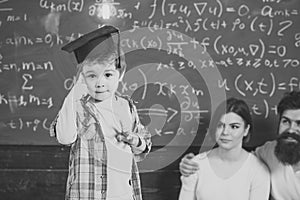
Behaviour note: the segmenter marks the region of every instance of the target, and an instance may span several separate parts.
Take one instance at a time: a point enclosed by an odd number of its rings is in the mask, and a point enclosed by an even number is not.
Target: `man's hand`
[[[188,176],[195,173],[199,168],[198,163],[197,163],[191,159],[195,156],[193,153],[188,153],[190,154],[186,154],[181,160],[181,161],[179,165],[180,173],[184,176]]]

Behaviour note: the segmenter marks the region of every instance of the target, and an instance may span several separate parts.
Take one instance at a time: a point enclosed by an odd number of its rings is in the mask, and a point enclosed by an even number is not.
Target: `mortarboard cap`
[[[62,50],[69,52],[69,53],[74,52],[78,64],[82,63],[88,56],[96,55],[101,51],[106,51],[114,46],[115,46],[115,44],[112,38],[112,35],[116,33],[118,34],[118,39],[117,46],[118,56],[120,56],[120,39],[119,30],[113,26],[107,25],[104,26],[86,34],[73,41],[62,47]],[[120,60],[119,58],[119,63],[117,64],[120,64]]]

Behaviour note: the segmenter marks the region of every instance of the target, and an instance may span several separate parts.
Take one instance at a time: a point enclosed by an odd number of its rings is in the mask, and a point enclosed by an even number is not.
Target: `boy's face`
[[[90,95],[95,99],[99,101],[103,101],[107,99],[110,99],[115,93],[118,87],[120,73],[116,68],[114,59],[112,62],[107,62],[102,64],[96,63],[85,64],[82,71],[83,76],[88,89],[89,95]]]

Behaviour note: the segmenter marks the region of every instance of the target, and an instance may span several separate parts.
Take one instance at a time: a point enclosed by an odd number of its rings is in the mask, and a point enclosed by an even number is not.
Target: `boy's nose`
[[[101,77],[100,76],[96,82],[96,86],[95,84],[96,88],[104,87],[103,78]]]

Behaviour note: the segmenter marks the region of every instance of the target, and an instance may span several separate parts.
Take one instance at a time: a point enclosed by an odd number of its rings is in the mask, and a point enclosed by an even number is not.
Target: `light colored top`
[[[256,151],[257,156],[263,160],[266,163],[270,170],[271,176],[271,193],[272,197],[276,200],[300,200],[300,172],[296,173],[291,165],[282,165],[274,154],[274,150],[277,143],[275,140],[270,142],[266,142],[263,146],[257,148]]]
[[[127,101],[118,97],[118,101],[114,101],[115,103],[112,110],[112,105],[97,103],[96,106],[100,114],[99,119],[103,133],[105,138],[107,150],[107,155],[108,159],[107,164],[108,165],[107,170],[108,183],[107,186],[107,200],[133,200],[133,195],[132,190],[130,185],[132,162],[133,157],[131,147],[127,145],[122,142],[118,142],[116,138],[116,130],[121,131],[120,122],[118,121],[126,119],[129,121],[125,124],[133,124],[133,121]]]
[[[247,159],[236,173],[230,177],[225,179],[217,176],[210,165],[207,155],[207,153],[199,154],[193,158],[199,165],[199,170],[194,174],[187,177],[181,176],[182,185],[179,197],[179,200],[268,200],[270,187],[270,179],[269,172],[266,166],[256,158],[253,154],[249,153],[248,157]]]

